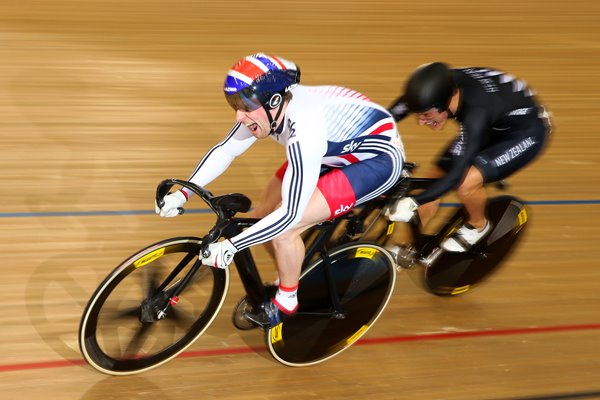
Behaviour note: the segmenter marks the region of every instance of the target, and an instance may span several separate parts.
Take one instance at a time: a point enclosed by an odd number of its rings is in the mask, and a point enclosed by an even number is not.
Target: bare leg
[[[438,199],[422,205],[418,208],[418,212],[422,227],[425,227],[437,213],[441,201],[442,200]],[[429,178],[437,179],[442,177],[446,173],[438,167],[434,167],[426,176]]]
[[[252,213],[252,216],[256,218],[262,218],[272,212],[278,207],[281,202],[281,191],[282,183],[280,179],[275,176],[273,176],[267,184],[262,194],[260,202],[255,208]]]
[[[485,207],[487,199],[487,194],[483,184],[483,177],[478,169],[474,167],[470,167],[466,177],[457,190],[457,194],[464,206],[469,216],[468,223],[479,230],[483,229],[486,223],[485,212]]]
[[[277,177],[273,175],[270,181],[269,181],[262,194],[260,202],[251,213],[252,218],[263,218],[275,210],[281,204],[281,191],[282,181]],[[275,260],[275,254],[272,242],[268,242],[263,245],[273,260]]]
[[[329,207],[321,191],[317,188],[313,194],[301,221],[291,229],[278,236],[272,240],[275,252],[281,286],[293,287],[298,284],[301,268],[305,253],[305,249],[303,241],[300,235],[305,230],[315,225],[328,219],[330,215]]]

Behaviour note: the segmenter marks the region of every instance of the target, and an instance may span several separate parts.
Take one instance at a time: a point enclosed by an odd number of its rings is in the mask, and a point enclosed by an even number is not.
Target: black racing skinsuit
[[[543,106],[538,105],[531,91],[524,82],[508,74],[486,68],[472,67],[452,70],[458,87],[461,92],[460,103],[454,116],[460,127],[459,135],[453,140],[439,158],[438,165],[447,173],[425,191],[413,197],[417,203],[423,204],[439,198],[460,185],[470,166],[475,166],[481,171],[485,182],[493,182],[504,178],[527,164],[540,152],[550,132],[549,120]],[[397,122],[409,115],[403,96],[400,96],[389,109]]]

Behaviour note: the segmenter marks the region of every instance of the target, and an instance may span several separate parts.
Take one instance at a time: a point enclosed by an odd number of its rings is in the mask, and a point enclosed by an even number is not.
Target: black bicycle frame
[[[252,218],[232,218],[236,211],[246,212],[242,210],[221,209],[214,196],[204,189],[190,182],[174,179],[168,179],[160,183],[157,189],[156,199],[159,206],[161,201],[173,185],[178,184],[191,190],[201,197],[217,215],[217,222],[208,234],[203,238],[200,251],[204,252],[207,246],[221,237],[230,238],[240,233],[245,229],[255,224],[260,219]],[[316,230],[318,231],[317,238],[304,257],[304,264],[319,251],[324,262],[325,278],[331,298],[333,309],[333,316],[342,319],[345,315],[343,311],[327,259],[325,244],[331,237],[342,218],[337,219],[317,225]],[[258,307],[265,299],[265,288],[250,249],[246,248],[236,253],[234,257],[234,261],[241,281],[247,294],[250,304],[254,307]],[[197,271],[202,261],[198,259],[192,268],[186,275],[175,290],[178,295]],[[162,311],[166,313],[170,303],[167,303],[166,308]]]
[[[333,310],[332,315],[336,318],[344,318],[345,314],[341,304],[327,258],[326,243],[331,237],[335,229],[338,225],[340,221],[330,221],[316,226],[317,236],[307,251],[305,255],[303,264],[306,264],[318,251],[323,261],[326,285],[330,294]],[[253,257],[249,248],[238,252],[234,257],[235,264],[240,278],[247,294],[250,304],[254,307],[259,307],[262,302],[265,301],[265,287],[261,280],[260,275]],[[239,227],[239,232],[241,232],[245,226],[249,226],[258,220],[251,219],[236,219],[231,220],[233,226]]]

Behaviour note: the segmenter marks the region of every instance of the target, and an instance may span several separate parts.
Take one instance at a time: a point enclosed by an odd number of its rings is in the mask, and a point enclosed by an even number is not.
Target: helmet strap
[[[275,116],[274,119],[271,115],[270,110],[272,110],[266,107],[268,106],[263,105],[264,110],[265,109],[269,122],[270,126],[270,130],[269,135],[273,134],[276,130],[278,125],[277,121],[279,118],[283,110],[283,105],[284,103],[283,100],[277,108],[277,111]]]

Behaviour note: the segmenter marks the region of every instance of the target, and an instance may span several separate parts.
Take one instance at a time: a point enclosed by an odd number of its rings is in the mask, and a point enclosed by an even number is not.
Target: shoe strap
[[[472,246],[471,244],[464,239],[462,235],[459,235],[457,234],[453,236],[453,238],[463,249],[465,251],[469,250]]]

